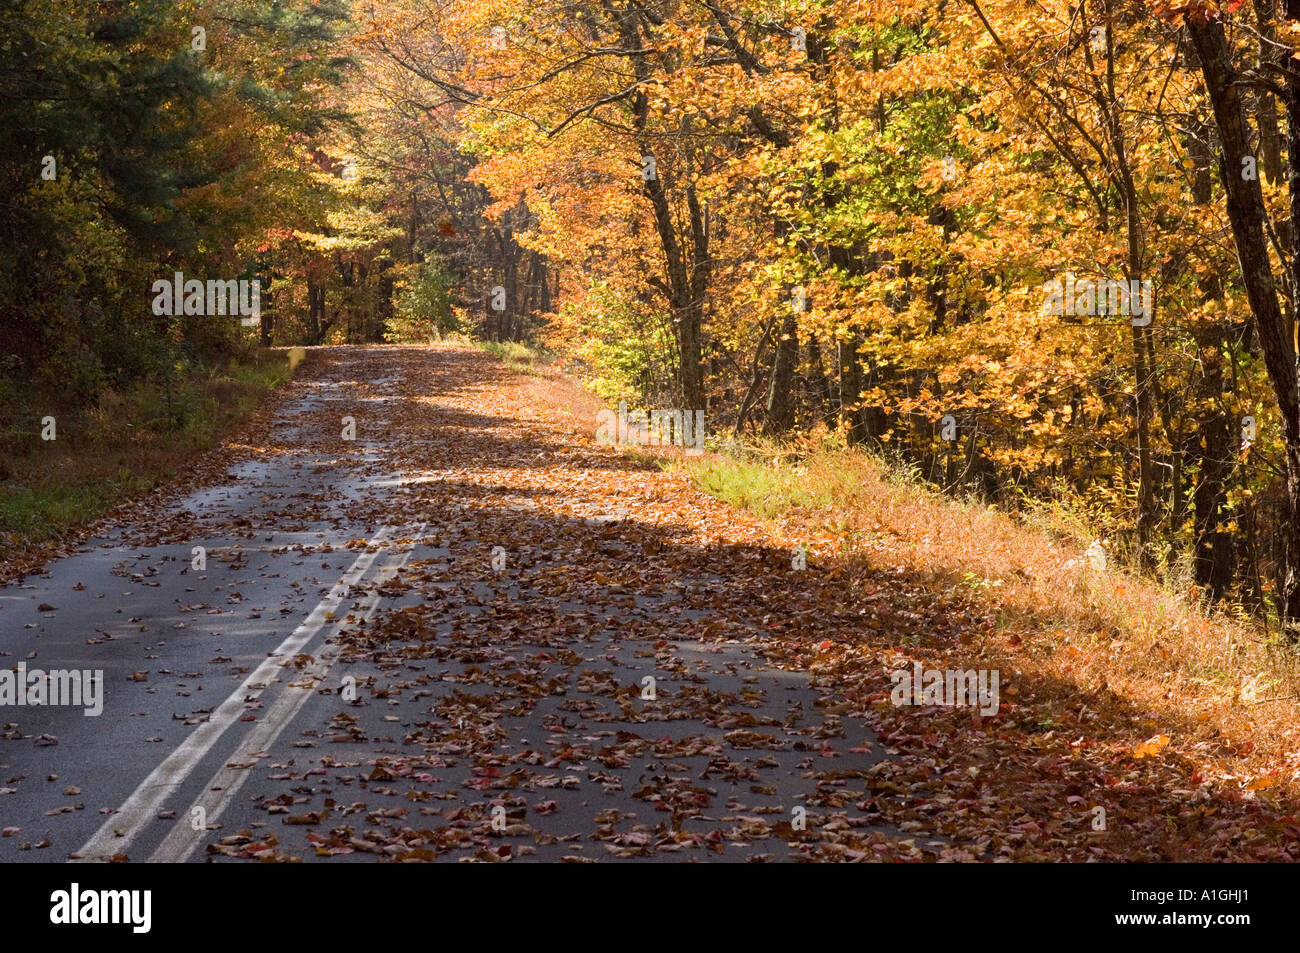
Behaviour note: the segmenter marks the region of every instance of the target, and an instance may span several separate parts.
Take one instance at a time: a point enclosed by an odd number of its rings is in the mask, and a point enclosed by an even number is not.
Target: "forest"
[[[1111,559],[1282,632],[1300,617],[1300,346],[1300,0],[923,0],[15,0],[0,16],[0,492],[39,448],[46,416],[111,429],[130,417],[140,441],[172,439],[201,417],[215,374],[276,346],[430,342],[454,335],[540,350],[581,377],[602,399],[702,411],[714,446],[865,447],[953,496],[974,496],[1017,514],[1055,506],[1089,527]],[[181,305],[155,308],[155,283],[179,274],[202,281],[258,283],[261,306],[240,320]]]

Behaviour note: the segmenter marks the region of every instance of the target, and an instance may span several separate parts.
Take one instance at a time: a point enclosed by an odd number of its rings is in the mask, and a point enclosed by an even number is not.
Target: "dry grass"
[[[95,406],[57,418],[56,440],[43,442],[25,419],[9,425],[0,437],[0,561],[23,563],[42,559],[41,545],[65,536],[123,502],[170,478],[258,407],[268,392],[290,376],[287,354],[271,350],[254,361],[196,375],[175,385],[170,397],[156,385],[143,385],[131,393],[104,390]]]
[[[1300,680],[1294,651],[1258,629],[1206,610],[1194,601],[1125,571],[1091,569],[1079,543],[976,502],[952,500],[896,473],[864,453],[839,451],[815,454],[798,461],[745,462],[718,457],[685,464],[699,484],[714,495],[764,515],[782,537],[808,540],[810,552],[853,569],[874,566],[900,567],[950,594],[958,592],[992,614],[997,623],[974,636],[973,645],[988,667],[1012,670],[1036,685],[1039,703],[1077,706],[1083,696],[1099,719],[1115,719],[1114,739],[1131,736],[1134,745],[1157,733],[1171,736],[1170,750],[1194,761],[1203,777],[1243,788],[1266,800],[1290,792],[1300,775],[1296,725],[1300,725]],[[1251,703],[1247,679],[1257,680]]]

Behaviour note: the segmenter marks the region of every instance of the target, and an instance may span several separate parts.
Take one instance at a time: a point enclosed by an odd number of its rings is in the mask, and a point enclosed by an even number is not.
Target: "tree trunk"
[[[645,191],[651,202],[656,229],[665,261],[666,282],[655,283],[668,297],[679,347],[679,386],[686,411],[704,409],[701,358],[701,329],[704,299],[710,275],[706,225],[694,185],[687,185],[685,192],[690,220],[692,248],[688,251],[678,237],[664,179],[665,169],[652,149],[646,131],[649,114],[649,100],[646,94],[650,78],[650,69],[641,35],[641,13],[638,7],[629,6],[619,22],[624,47],[632,53],[632,67],[639,86],[632,99],[633,126],[641,156],[652,160],[655,174],[644,180]]]
[[[1154,413],[1152,394],[1153,388],[1154,361],[1148,363],[1148,351],[1152,349],[1149,326],[1133,325],[1131,329],[1132,358],[1135,380],[1136,424],[1135,428],[1138,453],[1138,512],[1137,516],[1138,564],[1147,570],[1153,567],[1151,543],[1156,520],[1152,454],[1150,434]],[[1107,103],[1104,109],[1114,156],[1114,179],[1124,200],[1126,239],[1126,277],[1130,281],[1141,281],[1143,268],[1142,233],[1138,195],[1128,160],[1125,137],[1118,115],[1114,90],[1113,40],[1107,31]]]
[[[1254,318],[1269,377],[1277,399],[1282,423],[1289,514],[1284,538],[1285,566],[1279,606],[1285,619],[1300,617],[1300,573],[1296,564],[1300,557],[1300,395],[1291,320],[1281,312],[1264,229],[1265,215],[1261,189],[1258,180],[1242,180],[1240,158],[1252,154],[1236,72],[1231,63],[1223,26],[1217,19],[1201,23],[1191,16],[1185,22],[1196,49],[1224,151],[1220,169],[1227,196],[1227,210],[1240,265],[1244,287]],[[1292,234],[1300,222],[1300,87],[1288,80],[1286,103]],[[1286,0],[1287,18],[1300,18],[1300,0]],[[1300,273],[1300,258],[1292,258],[1292,274]]]
[[[833,429],[835,424],[835,415],[832,399],[831,383],[825,372],[821,350],[816,335],[809,334],[808,343],[811,390],[817,404],[815,411],[821,418],[826,426]]]
[[[313,279],[308,278],[307,288],[308,306],[307,337],[310,344],[317,345],[323,341],[326,329],[324,325],[325,309],[325,295],[324,288],[320,286]]]
[[[1233,573],[1232,558],[1232,541],[1229,534],[1222,531],[1223,509],[1226,503],[1225,481],[1234,451],[1232,425],[1227,415],[1217,410],[1206,413],[1200,420],[1200,469],[1193,495],[1195,518],[1195,579],[1198,585],[1209,587],[1212,599],[1222,599],[1230,587]],[[1213,405],[1219,401],[1223,386],[1221,360],[1215,336],[1205,334],[1206,342],[1200,349],[1204,373],[1200,386],[1202,397]]]
[[[1272,182],[1277,182],[1281,172],[1281,139],[1277,107],[1273,96],[1261,91],[1257,97],[1255,114],[1259,133],[1260,154],[1259,159],[1259,170]],[[1275,24],[1276,8],[1275,0],[1255,0],[1254,4],[1259,35],[1259,54],[1261,63],[1278,61]]]
[[[270,347],[273,340],[274,318],[274,305],[271,288],[272,282],[272,277],[268,269],[266,288],[262,293],[260,321],[260,342],[263,347]]]
[[[763,430],[764,434],[773,435],[790,429],[794,421],[793,383],[799,350],[797,323],[793,309],[786,312],[776,344],[769,386],[767,404]]]

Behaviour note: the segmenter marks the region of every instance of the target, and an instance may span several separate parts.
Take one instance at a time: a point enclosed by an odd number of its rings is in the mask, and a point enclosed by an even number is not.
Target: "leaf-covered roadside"
[[[345,704],[333,684],[317,686],[327,702],[295,735],[292,755],[278,750],[246,766],[265,825],[216,832],[209,853],[250,859],[567,860],[644,857],[752,860],[1131,860],[1289,859],[1296,823],[1268,783],[1245,783],[1209,769],[1254,744],[1224,737],[1212,751],[1210,727],[1190,728],[1107,688],[1052,681],[973,589],[896,561],[849,559],[806,526],[770,524],[699,492],[685,472],[662,472],[638,454],[595,444],[590,401],[559,383],[510,373],[483,354],[455,348],[355,352],[331,412],[298,424],[323,445],[336,438],[336,409],[376,423],[367,446],[339,452],[339,473],[396,474],[386,490],[342,503],[351,519],[426,526],[411,562],[381,590],[390,598],[372,621],[344,619],[341,667],[357,678],[358,699]],[[1002,669],[1001,707],[993,717],[976,717],[969,708],[892,706],[889,672],[918,660],[928,669]],[[812,545],[806,570],[792,569],[791,552],[801,542]],[[647,674],[658,680],[654,701],[641,696]],[[491,567],[497,545],[506,552],[505,569]],[[1105,830],[1094,830],[1095,807],[1105,809]]]
[[[1122,571],[1095,571],[1062,526],[1026,512],[1020,520],[987,506],[930,492],[859,453],[814,452],[761,464],[718,458],[688,465],[698,485],[764,515],[774,540],[811,547],[809,591],[825,603],[833,643],[811,667],[825,671],[849,702],[870,708],[869,721],[898,756],[879,768],[892,795],[877,801],[886,816],[907,830],[937,831],[957,838],[962,850],[978,858],[1177,861],[1290,859],[1294,856],[1297,700],[1294,654],[1256,629],[1204,611],[1193,601]],[[969,708],[897,707],[889,702],[889,673],[919,662],[928,670],[992,669],[1001,672],[1001,711],[993,718],[976,717]]]

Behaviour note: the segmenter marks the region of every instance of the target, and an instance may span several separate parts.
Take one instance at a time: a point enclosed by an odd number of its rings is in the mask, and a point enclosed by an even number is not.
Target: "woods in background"
[[[75,405],[258,345],[420,341],[458,329],[496,340],[537,340],[573,359],[604,398],[707,411],[710,432],[838,440],[882,450],[939,484],[1023,508],[1046,500],[1075,511],[1135,565],[1281,620],[1300,617],[1300,423],[1296,331],[1300,254],[1300,0],[1069,3],[1016,0],[795,0],[791,2],[430,0],[207,2],[24,2],[0,14],[0,230],[0,394],[7,437],[30,432],[37,396]],[[262,281],[260,327],[199,315],[154,316],[148,308],[151,281],[174,273]]]

